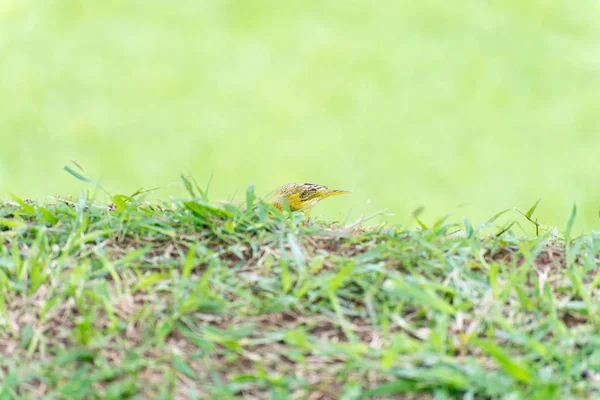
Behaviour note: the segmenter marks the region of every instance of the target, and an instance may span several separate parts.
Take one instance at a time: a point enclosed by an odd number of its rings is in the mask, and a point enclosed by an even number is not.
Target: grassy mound
[[[104,207],[89,202],[87,197],[41,205],[17,200],[0,204],[0,398],[8,398],[227,398],[320,399],[397,398],[567,398],[600,396],[600,369],[597,256],[600,243],[597,234],[561,239],[550,233],[527,239],[514,237],[509,230],[498,236],[480,234],[485,225],[473,227],[467,221],[460,231],[441,220],[433,226],[409,231],[394,227],[364,230],[306,221],[302,214],[285,217],[255,198],[250,187],[244,207],[210,203],[202,191],[186,180],[191,198],[150,205],[134,197],[114,196],[114,204]]]

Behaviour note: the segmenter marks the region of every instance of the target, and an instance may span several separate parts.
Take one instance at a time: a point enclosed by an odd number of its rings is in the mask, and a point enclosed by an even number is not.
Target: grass
[[[496,228],[490,223],[475,225],[466,220],[460,227],[444,219],[412,231],[395,225],[361,229],[360,222],[347,226],[319,221],[305,221],[302,213],[285,217],[256,197],[250,185],[243,206],[211,202],[205,191],[188,178],[183,178],[189,197],[149,203],[142,192],[131,196],[114,196],[107,207],[91,201],[85,192],[77,199],[58,199],[42,204],[16,198],[0,205],[0,398],[215,398],[328,399],[391,398],[408,399],[493,398],[528,399],[597,398],[600,394],[600,331],[598,327],[598,254],[600,238],[596,233],[572,237],[575,208],[563,235],[539,226],[539,236],[516,237],[513,225]],[[533,221],[534,207],[523,215]]]
[[[600,24],[600,1],[535,1],[427,0],[415,2],[391,0],[353,2],[290,0],[234,1],[212,0],[143,1],[0,0],[0,57],[3,61],[0,83],[0,198],[13,191],[26,198],[44,200],[49,193],[78,193],[78,185],[60,170],[66,161],[74,158],[96,172],[97,177],[120,193],[137,186],[162,188],[156,198],[185,197],[179,185],[168,185],[180,170],[188,171],[203,182],[214,172],[213,195],[220,200],[241,193],[251,181],[262,196],[284,183],[300,181],[353,190],[353,196],[324,202],[315,212],[327,219],[359,218],[369,199],[373,210],[388,209],[396,215],[387,221],[409,225],[414,208],[425,206],[423,218],[432,220],[460,204],[471,203],[463,212],[473,221],[482,221],[497,210],[516,205],[524,208],[543,197],[537,215],[551,226],[563,225],[575,200],[579,207],[578,230],[599,229],[600,184],[597,151],[599,144],[597,106],[600,89]]]

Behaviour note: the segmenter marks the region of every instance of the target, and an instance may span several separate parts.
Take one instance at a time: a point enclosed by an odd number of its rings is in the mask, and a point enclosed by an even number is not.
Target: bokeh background
[[[313,215],[344,220],[386,209],[395,214],[386,221],[409,224],[412,210],[424,205],[423,219],[429,222],[464,203],[455,213],[480,221],[505,208],[515,206],[525,210],[542,197],[537,214],[543,224],[565,226],[574,201],[579,205],[578,228],[595,230],[600,223],[599,111],[600,107],[600,2],[593,0],[568,1],[516,0],[409,1],[381,0],[362,2],[289,0],[233,1],[136,1],[0,0],[0,197],[11,193],[42,200],[51,195],[77,193],[85,186],[61,169],[74,158],[113,193],[131,193],[140,187],[162,187],[154,196],[162,198],[184,194],[178,179],[180,171],[189,171],[203,184],[214,174],[210,192],[213,199],[242,198],[247,185],[255,182],[258,194],[265,194],[284,182],[306,181],[354,190],[354,195],[330,199],[318,206]]]

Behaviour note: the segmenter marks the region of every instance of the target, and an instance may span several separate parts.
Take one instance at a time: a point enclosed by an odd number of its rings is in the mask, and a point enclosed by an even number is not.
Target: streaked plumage
[[[292,183],[282,186],[273,193],[275,197],[270,203],[280,210],[283,210],[283,200],[285,198],[291,211],[304,211],[308,216],[308,210],[321,200],[328,197],[343,194],[351,193],[351,191],[330,189],[326,186],[308,183]]]

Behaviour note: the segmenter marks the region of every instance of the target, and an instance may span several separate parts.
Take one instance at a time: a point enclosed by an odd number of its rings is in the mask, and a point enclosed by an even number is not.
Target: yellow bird
[[[328,197],[343,194],[352,193],[347,190],[338,190],[330,189],[326,186],[308,183],[292,183],[282,186],[273,193],[275,197],[270,203],[282,212],[283,208],[283,198],[287,201],[290,211],[303,211],[308,216],[309,210],[321,200]]]

